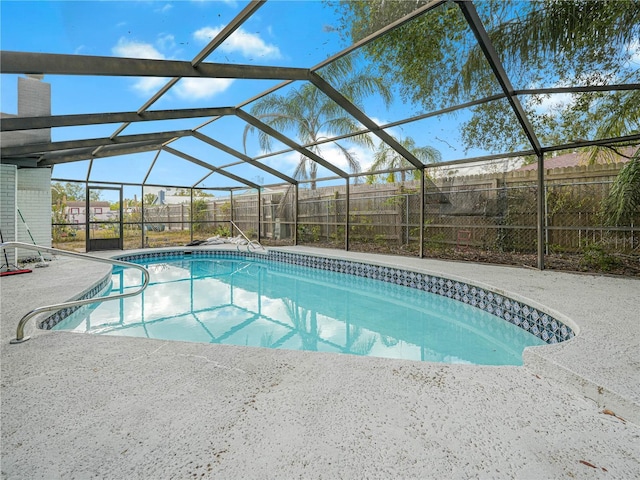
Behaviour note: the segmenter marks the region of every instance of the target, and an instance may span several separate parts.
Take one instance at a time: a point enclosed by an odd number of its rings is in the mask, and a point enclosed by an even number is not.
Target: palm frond
[[[640,149],[638,149],[632,159],[621,169],[614,182],[605,203],[606,219],[608,224],[618,226],[625,225],[629,225],[640,212]]]
[[[339,148],[343,155],[347,161],[349,168],[352,173],[360,173],[360,164],[356,156],[352,153],[346,148],[335,141],[334,145]]]

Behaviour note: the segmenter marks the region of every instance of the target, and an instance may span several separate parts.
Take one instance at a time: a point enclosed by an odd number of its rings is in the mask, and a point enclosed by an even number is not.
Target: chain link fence
[[[536,171],[499,171],[475,175],[443,174],[425,183],[425,195],[421,195],[420,182],[415,180],[399,183],[350,185],[348,196],[346,185],[319,186],[315,189],[284,188],[277,190],[217,197],[195,190],[180,203],[128,207],[123,216],[126,248],[181,245],[215,236],[227,237],[239,235],[232,221],[252,240],[259,240],[266,245],[309,245],[344,249],[347,245],[346,233],[348,228],[348,249],[419,256],[421,233],[423,254],[428,257],[488,260],[477,255],[489,253],[488,262],[500,255],[530,255],[518,263],[536,266],[535,256],[538,248],[538,195]],[[620,165],[613,165],[606,168],[574,167],[547,171],[544,196],[545,255],[550,256],[599,254],[617,257],[640,255],[640,211],[629,225],[607,226],[603,206]],[[64,212],[59,205],[55,211],[53,226],[54,241],[81,240],[83,226],[66,221]]]

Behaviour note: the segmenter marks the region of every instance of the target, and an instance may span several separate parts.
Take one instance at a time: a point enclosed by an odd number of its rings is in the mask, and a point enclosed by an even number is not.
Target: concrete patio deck
[[[43,331],[29,327],[30,341],[10,346],[18,320],[32,308],[70,298],[110,274],[107,265],[62,257],[31,273],[1,278],[1,476],[8,479],[103,478],[536,478],[640,478],[640,284],[639,280],[506,267],[294,247],[285,250],[409,268],[464,280],[526,299],[530,305],[543,305],[579,326],[577,337],[563,344],[526,349],[524,367],[492,367],[438,364],[341,355]]]

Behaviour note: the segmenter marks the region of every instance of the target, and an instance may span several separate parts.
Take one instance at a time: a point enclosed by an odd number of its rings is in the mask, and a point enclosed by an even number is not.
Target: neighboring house
[[[581,151],[563,154],[553,157],[545,156],[544,161],[544,166],[545,170],[578,166],[588,164],[590,153]],[[608,155],[601,154],[597,163],[601,164],[608,163],[626,163],[631,159],[626,157],[632,157],[639,147],[623,147],[618,149],[622,156],[612,151]],[[535,162],[516,169],[515,171],[524,171],[537,170],[537,162]]]
[[[82,201],[68,201],[65,207],[64,214],[65,221],[71,224],[84,224],[86,220],[86,202]],[[105,201],[91,202],[89,217],[89,221],[107,221],[117,219],[118,212],[111,211],[109,202]]]

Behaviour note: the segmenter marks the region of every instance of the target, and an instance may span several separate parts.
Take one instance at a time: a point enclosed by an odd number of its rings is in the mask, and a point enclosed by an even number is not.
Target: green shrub
[[[607,252],[601,243],[591,243],[585,247],[579,263],[581,267],[590,270],[604,272],[608,272],[621,265],[620,260],[613,255]]]

